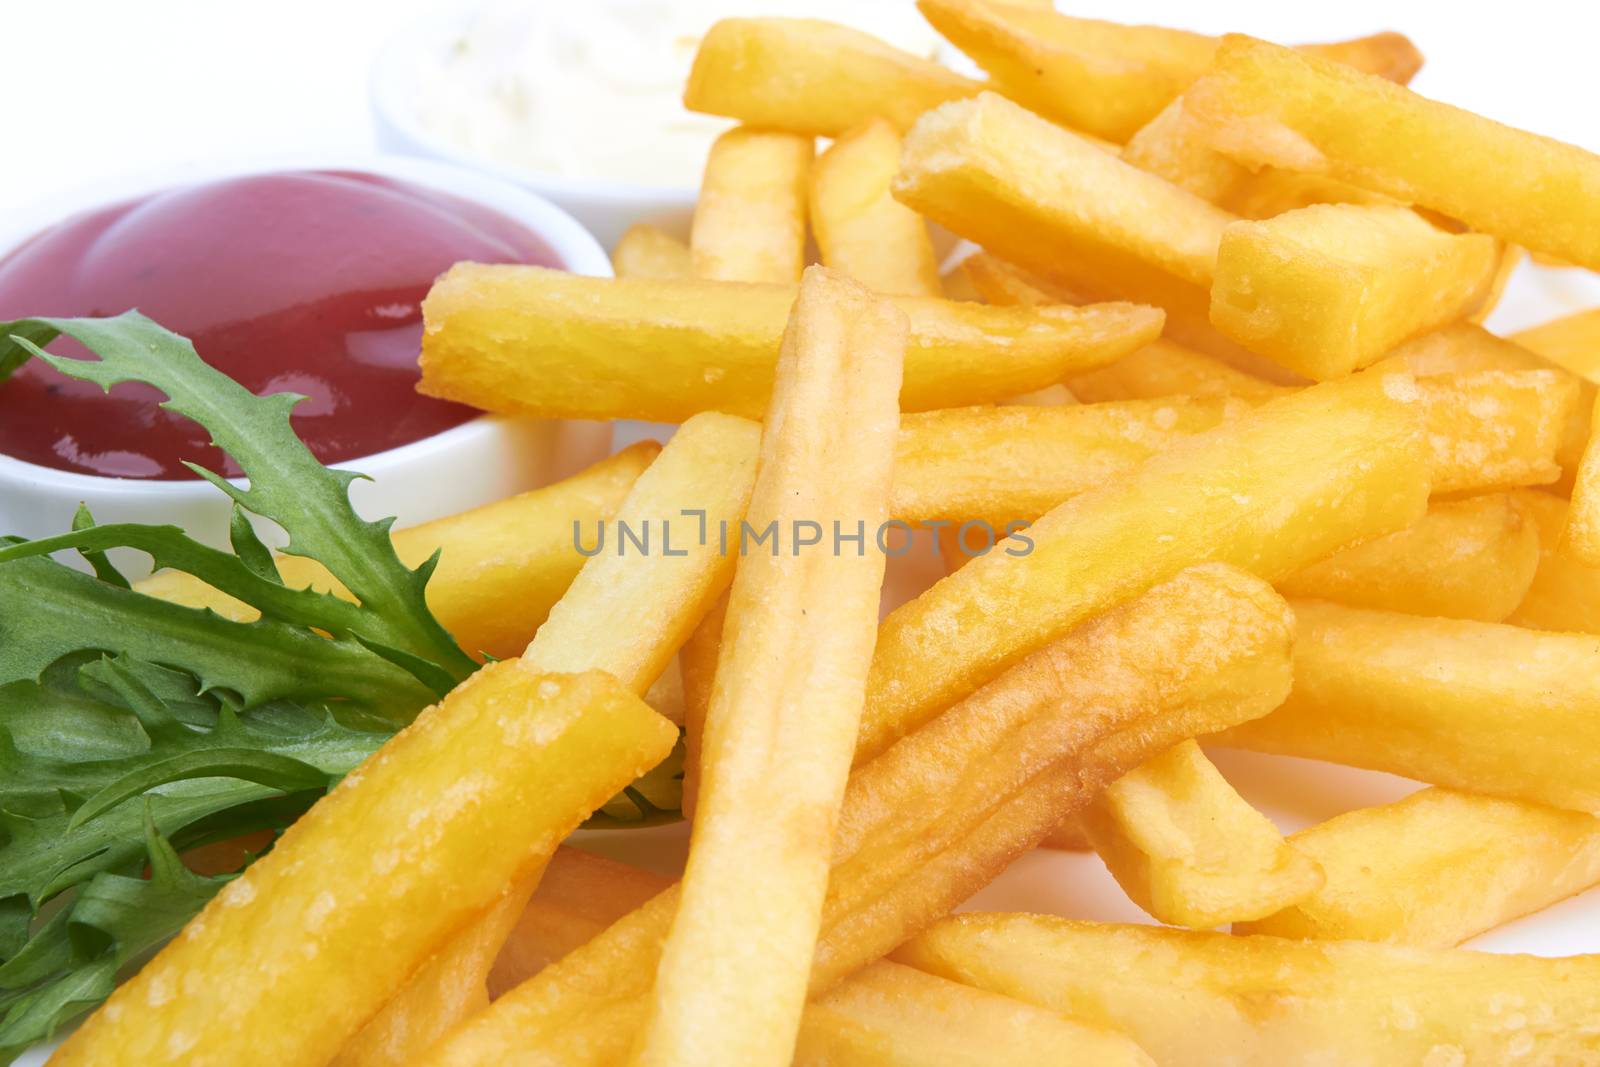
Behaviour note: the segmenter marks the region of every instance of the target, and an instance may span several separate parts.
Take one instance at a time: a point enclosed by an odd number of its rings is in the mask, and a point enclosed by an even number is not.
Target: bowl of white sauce
[[[714,22],[723,17],[775,15],[821,18],[852,25],[916,54],[932,56],[938,47],[936,34],[904,0],[697,0],[501,0],[481,6],[438,14],[401,29],[379,53],[370,78],[371,113],[383,149],[475,167],[521,184],[556,203],[583,223],[609,249],[634,222],[652,222],[685,235],[706,153],[730,120],[690,112],[682,106],[682,93],[699,40]]]

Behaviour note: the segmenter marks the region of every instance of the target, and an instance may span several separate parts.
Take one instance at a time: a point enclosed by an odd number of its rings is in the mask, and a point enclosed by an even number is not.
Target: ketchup
[[[102,316],[134,308],[193,341],[201,358],[257,394],[291,391],[308,397],[295,408],[293,426],[320,461],[330,463],[365,456],[430,436],[476,416],[475,410],[417,394],[422,300],[435,277],[461,260],[559,265],[550,249],[518,222],[461,199],[366,173],[293,172],[239,178],[171,190],[77,216],[37,235],[0,261],[0,322],[26,316]],[[0,452],[46,467],[95,475],[150,479],[192,478],[186,459],[231,476],[240,473],[194,422],[158,408],[162,393],[141,383],[118,384],[109,395],[31,359],[0,386]],[[63,337],[50,350],[71,356],[86,353]]]

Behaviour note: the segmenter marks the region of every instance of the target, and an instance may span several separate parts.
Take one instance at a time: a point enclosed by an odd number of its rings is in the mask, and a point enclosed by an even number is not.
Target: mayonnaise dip
[[[499,0],[472,13],[455,36],[419,61],[416,117],[428,132],[461,150],[493,162],[536,173],[671,187],[696,187],[710,142],[730,123],[725,119],[691,113],[680,102],[699,37],[718,19],[731,16],[787,15],[826,19],[852,25],[916,54],[932,56],[938,39],[907,0]]]

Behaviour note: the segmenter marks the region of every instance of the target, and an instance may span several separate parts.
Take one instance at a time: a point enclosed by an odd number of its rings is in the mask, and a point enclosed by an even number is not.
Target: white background
[[[372,147],[365,88],[369,60],[391,29],[440,5],[422,0],[281,0],[264,4],[226,0],[47,0],[43,3],[0,0],[0,41],[4,41],[5,85],[0,104],[11,151],[0,176],[0,213],[115,174],[237,154],[260,155],[303,149],[361,150]],[[1410,34],[1428,58],[1416,89],[1516,125],[1600,150],[1593,7],[1545,0],[1478,8],[1461,3],[1380,3],[1364,0],[1317,4],[1100,0],[1069,5],[1072,14],[1182,26],[1210,32],[1241,30],[1287,43],[1338,39],[1392,28]],[[1291,761],[1220,754],[1219,763],[1251,798],[1291,830],[1357,805],[1391,800],[1413,787],[1398,780]],[[1139,919],[1092,857],[1042,852],[1026,858],[977,901],[984,906],[1058,911],[1097,918]],[[1558,954],[1600,950],[1600,892],[1593,891],[1537,917],[1508,926],[1475,942],[1485,948]],[[681,848],[681,831],[646,844],[611,836],[603,848],[661,865]],[[1501,325],[1522,325],[1538,316],[1528,311]]]

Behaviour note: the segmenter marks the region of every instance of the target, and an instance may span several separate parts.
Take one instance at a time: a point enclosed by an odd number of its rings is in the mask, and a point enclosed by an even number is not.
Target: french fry
[[[1600,567],[1600,429],[1593,431],[1576,472],[1567,527],[1564,532],[1562,546],[1564,550],[1580,563],[1590,567]],[[1600,401],[1598,399],[1591,415],[1591,426],[1600,427]]]
[[[1188,192],[1119,160],[1092,140],[1056,126],[991,92],[929,111],[909,133],[894,195],[933,221],[1065,290],[1104,299],[1125,299],[1160,306],[1166,313],[1166,330],[1172,338],[1251,373],[1291,381],[1294,377],[1218,333],[1209,322],[1209,291],[1220,232],[1235,217]]]
[[[673,878],[566,845],[556,849],[537,887],[504,944],[488,983],[493,1000],[602,933],[606,928],[674,884]]]
[[[329,1067],[404,1067],[418,1051],[424,1050],[462,1021],[489,1006],[487,977],[504,943],[523,913],[533,887],[541,881],[540,873],[525,875],[461,933],[453,937],[407,980],[403,988],[344,1045]]]
[[[1600,810],[1600,721],[1593,712],[1600,700],[1600,637],[1531,631],[1512,626],[1376,612],[1311,601],[1296,601],[1297,634],[1294,691],[1283,707],[1260,721],[1248,723],[1216,738],[1217,743],[1383,770],[1439,785],[1585,811]]]
[[[983,296],[976,290],[967,274],[959,263],[941,273],[941,289],[945,298],[953,301],[979,303],[985,302]]]
[[[1181,739],[1262,713],[1287,691],[1290,623],[1282,601],[1261,583],[1227,567],[1195,568],[1072,631],[852,776],[835,841],[833,869],[810,990],[816,997],[958,904],[1118,776]],[[676,893],[669,889],[458,1028],[419,1062],[420,1067],[467,1067],[517,1049],[528,1064],[599,1064],[626,1055],[655,974],[655,958],[676,904]]]
[[[324,1065],[450,935],[544,863],[558,842],[610,795],[666,756],[677,736],[674,728],[604,675],[544,676],[513,660],[484,668],[384,747],[285,832],[274,849],[227,886],[175,940],[118,991],[53,1057],[58,1065],[120,1063],[236,1064],[240,1049],[280,1067]]]
[[[924,115],[907,135],[901,170],[894,183],[895,196],[922,214],[1007,260],[1047,278],[1059,277],[1064,260],[1091,267],[1102,288],[1162,306],[1204,306],[1222,233],[1233,217],[1194,195],[1119,160],[1078,135],[1055,125],[992,92],[944,105]]]
[[[1198,562],[1217,560],[1242,566],[1275,581],[1349,543],[1404,528],[1422,516],[1427,493],[1417,391],[1409,377],[1381,371],[1287,395],[1208,433],[1180,441],[1114,483],[1074,498],[1045,514],[1016,545],[973,560],[888,616],[879,629],[858,757],[871,756],[1076,623]]]
[[[934,61],[896,49],[861,31],[821,20],[788,18],[728,18],[715,23],[700,42],[683,97],[687,109],[733,118],[752,126],[834,138],[878,116],[905,130],[920,113],[942,103],[979,92],[981,85]]]
[[[1298,46],[1300,50],[1382,78],[1399,85],[1407,85],[1423,66],[1423,56],[1414,43],[1403,34],[1388,31],[1361,37],[1333,42]]]
[[[1600,309],[1589,309],[1512,334],[1509,340],[1532,351],[1593,384],[1600,385]]]
[[[1241,36],[1228,36],[1218,50],[1212,68],[1185,93],[1184,118],[1199,123],[1216,148],[1251,166],[1271,165],[1322,174],[1438,211],[1485,233],[1592,268],[1600,267],[1600,158],[1565,143],[1508,127],[1423,97],[1383,79],[1331,61]]]
[[[732,577],[733,559],[718,549],[719,539],[695,534],[743,519],[755,476],[759,427],[734,417],[708,414],[689,419],[634,485],[617,510],[613,533],[617,546],[612,553],[601,551],[603,539],[522,656],[523,666],[540,673],[602,671],[638,694],[662,674],[711,599],[720,595]],[[491,966],[539,879],[528,875],[511,884],[502,902],[480,913],[346,1046],[336,1067],[388,1067],[407,1063],[462,1020],[486,1006]],[[624,527],[637,532],[648,545],[650,524],[656,524],[655,552],[636,545],[630,558],[625,552]],[[673,550],[670,531],[674,521],[692,532]]]
[[[1074,816],[1062,822],[1041,843],[1041,847],[1067,851],[1089,851],[1093,849],[1083,825],[1081,817]]]
[[[1252,923],[1236,924],[1233,932],[1296,938],[1352,940],[1449,947],[1600,883],[1600,820],[1588,814],[1431,787],[1391,804],[1348,812],[1291,836],[1291,845],[1320,864],[1328,878],[1322,889],[1287,910]]]
[[[918,8],[937,30],[990,74],[995,86],[1030,109],[1062,124],[1121,144],[1204,71],[1217,46],[1216,38],[1156,26],[1131,26],[1097,20],[1074,18],[1049,10],[983,0],[919,0]]]
[[[1226,206],[1239,199],[1252,184],[1252,175],[1248,168],[1215,150],[1202,132],[1184,118],[1182,96],[1174,99],[1151,118],[1130,137],[1119,153],[1123,161],[1166,180],[1214,204]]]
[[[699,749],[700,784],[691,847],[671,930],[664,943],[650,1012],[631,1062],[662,1067],[685,1062],[782,1067],[792,1060],[827,884],[834,825],[852,762],[886,557],[874,549],[805,551],[800,525],[833,530],[877,531],[887,519],[898,417],[896,404],[908,326],[904,315],[856,282],[819,266],[807,272],[786,334],[761,446],[760,471],[749,506],[749,523],[759,529],[775,524],[781,541],[793,531],[794,547],[742,556],[730,591],[720,658]]]
[[[617,277],[673,279],[690,277],[693,273],[692,259],[687,245],[658,227],[644,223],[637,223],[625,231],[612,253],[613,270]]]
[[[1428,616],[1498,622],[1505,620],[1522,603],[1532,584],[1540,559],[1539,525],[1518,497],[1507,494],[1487,494],[1459,500],[1433,502],[1426,516],[1410,528],[1348,548],[1277,583],[1279,590],[1289,596],[1325,600],[1350,606]]]
[[[1517,501],[1532,517],[1540,530],[1540,559],[1532,584],[1524,600],[1506,621],[1518,626],[1547,631],[1600,634],[1600,568],[1586,567],[1560,551],[1560,539],[1567,525],[1568,502],[1550,493],[1527,490],[1516,493]]]
[[[739,126],[722,134],[710,149],[695,210],[690,241],[691,262],[695,276],[715,280],[796,284],[805,265],[807,191],[814,147],[811,137]]]
[[[853,277],[871,289],[883,293],[933,297],[943,296],[936,257],[925,221],[890,195],[890,184],[899,167],[900,135],[887,120],[877,118],[840,136],[818,159],[811,173],[810,210],[812,226],[823,264]]]
[[[1312,1067],[1319,1064],[1585,1064],[1600,1054],[1600,1006],[1592,992],[1600,976],[1600,957],[1549,958],[1339,942],[1320,942],[1084,922],[1046,916],[965,914],[948,918],[897,952],[895,958],[943,977],[1025,1000],[1082,1022],[1126,1032],[1159,1063],[1196,1067]]]
[[[1163,923],[1200,929],[1274,914],[1314,893],[1324,882],[1318,864],[1289,845],[1269,820],[1239,796],[1191,739],[1150,760],[1111,785],[1077,817],[1088,840],[1132,901]]]
[[[1222,234],[1211,293],[1210,318],[1227,337],[1297,373],[1318,381],[1341,377],[1373,362],[1409,338],[1464,317],[1489,292],[1500,258],[1496,240],[1481,234],[1444,234],[1405,207],[1316,205],[1265,220],[1233,222]]]
[[[981,299],[992,305],[1033,307],[1057,304],[1086,302],[1047,280],[984,251],[979,251],[964,259],[959,267]]]
[[[1434,493],[1477,492],[1555,483],[1562,474],[1559,456],[1580,391],[1571,376],[1552,371],[1483,371],[1416,378],[1426,416],[1427,442]]]
[[[1251,400],[1266,400],[1282,394],[1283,388],[1255,377],[1214,358],[1165,340],[1158,340],[1106,367],[1069,378],[1068,385],[1082,402],[1091,403],[1185,395],[1201,397],[1236,397]]]
[[[655,442],[639,442],[563,481],[463,513],[394,532],[395,551],[407,566],[418,567],[437,551],[441,557],[427,588],[428,608],[466,651],[504,658],[520,653],[585,562],[572,545],[572,524],[588,525],[609,520],[633,483],[661,449]],[[228,618],[248,622],[257,612],[182,571],[161,571],[136,584],[139,592],[189,606],[208,608]],[[349,595],[323,567],[304,556],[279,556],[275,561],[284,584]]]
[[[526,650],[523,659],[548,673],[603,669],[640,694],[664,671],[695,625],[732,579],[737,554],[723,551],[719,529],[725,524],[738,530],[755,481],[760,426],[736,417],[706,412],[687,421],[632,488],[607,528],[578,532],[585,552],[594,552]],[[648,608],[648,623],[639,617]]]
[[[1237,400],[1174,398],[1051,407],[962,408],[911,415],[902,420],[896,459],[891,514],[910,523],[985,521],[998,538],[1006,536],[1013,523],[1030,522],[1072,496],[1104,484],[1128,472],[1172,442],[1246,414],[1249,406]]]
[[[759,418],[768,402],[783,328],[796,293],[795,287],[733,283],[591,278],[536,267],[459,264],[437,281],[424,304],[423,392],[497,411],[522,415],[679,421],[706,409]],[[901,405],[908,411],[990,402],[1059,382],[1069,375],[1101,366],[1155,339],[1163,317],[1156,309],[1120,304],[1030,309],[1000,308],[928,298],[897,297],[893,300],[912,320]]]
[[[795,1063],[847,1067],[939,1067],[1004,1063],[1146,1065],[1151,1062],[1130,1041],[1107,1031],[1081,1026],[1021,1002],[932,977],[914,969],[880,960],[808,1005],[802,1020]],[[671,884],[670,879],[570,848],[558,849],[503,958],[506,978],[524,979],[600,934],[606,927]]]
[[[1476,324],[1483,323],[1499,305],[1512,276],[1525,258],[1525,251],[1513,244],[1499,242],[1500,253],[1495,271],[1483,295],[1469,315],[1467,320]]]
[[[1576,384],[1578,401],[1573,407],[1556,453],[1556,459],[1567,474],[1575,472],[1589,433],[1591,408],[1598,394],[1595,384],[1557,358],[1524,345],[1518,340],[1498,337],[1473,324],[1461,323],[1423,335],[1397,348],[1391,357],[1404,362],[1418,377],[1478,371],[1551,371]]]
[[[727,597],[726,592],[701,619],[680,651],[685,703],[684,740],[685,751],[682,808],[686,818],[692,819],[698,802],[701,742],[706,714],[709,707],[720,653],[722,635],[726,617]]]
[[[1086,1063],[1102,1067],[1154,1067],[1154,1063],[1134,1042],[1112,1030],[1081,1025],[1018,1000],[993,994],[885,960],[869,965],[850,980],[814,1001],[806,1011],[794,1059],[795,1067],[987,1067],[994,1064],[1027,1064],[1036,1067],[1075,1067]]]
[[[1249,380],[1196,356],[1194,364],[1160,357],[1130,369],[1108,391],[1128,381],[1128,391],[1166,395],[1166,400],[1106,402],[1042,410],[1019,407],[952,409],[909,416],[903,420],[892,514],[911,522],[983,522],[1002,535],[1014,522],[1031,521],[1059,503],[1128,471],[1175,440],[1238,418],[1258,396],[1284,395],[1280,388]],[[1490,534],[1491,516],[1479,504],[1476,523],[1432,523],[1361,549],[1313,574],[1303,595],[1395,610],[1411,598],[1420,613],[1498,621],[1516,606],[1529,581],[1536,554],[1532,532],[1502,516],[1498,540]],[[1571,389],[1548,372],[1486,373],[1418,379],[1425,408],[1430,479],[1439,493],[1483,492],[1556,481],[1557,438]],[[1241,389],[1250,395],[1245,401],[1180,396],[1187,381],[1199,381],[1190,391]],[[1362,586],[1373,568],[1385,569],[1391,585],[1383,590]],[[1428,555],[1452,534],[1466,539],[1452,544],[1457,556]],[[1498,565],[1493,583],[1471,568]],[[1107,379],[1091,379],[1090,395]],[[1123,360],[1141,362],[1148,349]],[[1425,541],[1415,556],[1407,546]]]
[[[1120,158],[1246,218],[1265,218],[1314,203],[1363,202],[1385,199],[1331,179],[1268,169],[1257,175],[1213,148],[1206,136],[1183,118],[1182,97],[1175,98],[1128,139]],[[1302,46],[1304,50],[1401,84],[1407,84],[1422,66],[1422,56],[1413,43],[1401,34],[1389,32],[1332,44]]]

